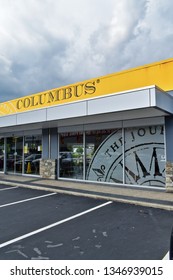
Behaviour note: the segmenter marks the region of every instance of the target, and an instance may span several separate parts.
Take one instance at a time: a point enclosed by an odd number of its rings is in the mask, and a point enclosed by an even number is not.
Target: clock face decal
[[[165,186],[165,161],[164,138],[163,126],[152,126],[150,127],[140,127],[131,129],[125,129],[124,140],[123,139],[121,129],[115,131],[104,140],[95,152],[89,166],[87,173],[87,180],[117,183],[121,183],[125,182],[126,184],[154,186]]]

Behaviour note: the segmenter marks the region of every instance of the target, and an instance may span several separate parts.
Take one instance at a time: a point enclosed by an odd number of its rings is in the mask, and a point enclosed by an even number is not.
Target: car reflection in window
[[[41,154],[32,154],[30,155],[26,157],[25,156],[24,163],[24,173],[40,174],[39,173],[39,169],[41,157]],[[22,165],[22,160],[18,160],[20,161],[16,161],[15,166],[16,164],[16,170],[20,170]]]

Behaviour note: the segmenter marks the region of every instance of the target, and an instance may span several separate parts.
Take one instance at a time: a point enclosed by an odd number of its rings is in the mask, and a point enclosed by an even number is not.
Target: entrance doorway
[[[16,136],[7,138],[7,164],[6,169],[7,167],[7,172],[17,174],[17,173],[21,174],[22,173],[23,159],[23,137],[14,137]]]

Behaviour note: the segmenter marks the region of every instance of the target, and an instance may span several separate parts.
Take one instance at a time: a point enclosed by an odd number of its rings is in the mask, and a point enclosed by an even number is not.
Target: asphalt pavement
[[[136,187],[124,185],[108,184],[103,184],[91,183],[75,181],[51,180],[43,179],[39,177],[0,174],[0,184],[5,184],[13,186],[19,186],[27,188],[31,188],[39,190],[49,191],[66,194],[78,196],[88,197],[98,199],[112,200],[115,201],[125,203],[138,205],[151,207],[168,210],[173,210],[173,193],[166,192],[165,188],[149,187]]]
[[[30,187],[23,187],[12,180],[14,184],[0,184],[0,260],[8,260],[83,260],[162,260],[169,250],[170,240],[170,235],[173,223],[173,211],[159,208],[140,205],[102,198],[74,195],[52,191],[52,187],[47,190],[38,189]],[[35,182],[32,181],[35,187]]]

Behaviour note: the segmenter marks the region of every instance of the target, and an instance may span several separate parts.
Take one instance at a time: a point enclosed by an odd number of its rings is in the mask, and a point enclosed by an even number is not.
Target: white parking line
[[[0,191],[4,191],[14,189],[19,188],[18,185],[17,187],[13,187],[0,189]]]
[[[1,244],[0,243],[0,248],[6,247],[7,246],[11,244],[27,238],[34,235],[49,229],[57,226],[64,223],[74,219],[91,212],[108,205],[112,203],[112,201],[109,201],[100,205],[89,209],[74,215],[70,217],[66,218],[62,220],[49,225],[41,228],[37,230],[31,232],[18,237],[8,241]]]
[[[40,196],[34,197],[27,199],[22,200],[10,203],[2,205],[0,205],[0,209],[1,208],[17,204],[29,201],[38,199],[43,198],[49,196],[51,196],[56,194],[58,193],[51,193],[49,194],[48,194]]]
[[[164,256],[163,260],[169,260],[169,250],[165,256]]]

